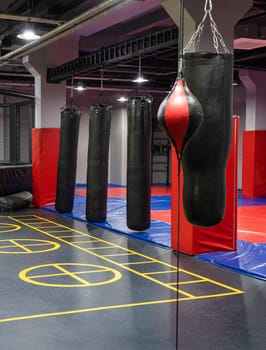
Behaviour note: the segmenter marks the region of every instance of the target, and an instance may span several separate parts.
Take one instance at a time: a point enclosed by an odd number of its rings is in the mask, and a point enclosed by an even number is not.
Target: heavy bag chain
[[[219,44],[221,45],[225,53],[230,53],[226,45],[220,32],[219,31],[215,22],[212,15],[212,0],[206,0],[205,2],[204,11],[204,15],[202,19],[202,20],[198,26],[196,31],[193,34],[183,51],[184,54],[188,52],[192,45],[194,41],[196,45],[196,50],[199,46],[199,42],[200,44],[201,37],[207,17],[209,17],[211,29],[213,36],[213,44],[217,54],[219,54]]]

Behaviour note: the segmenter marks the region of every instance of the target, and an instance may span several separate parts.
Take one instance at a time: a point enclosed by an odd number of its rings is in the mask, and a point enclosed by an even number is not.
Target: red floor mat
[[[161,221],[166,222],[170,224],[171,224],[171,211],[169,210],[152,210],[151,213],[151,219]]]
[[[112,187],[108,188],[108,197],[126,197],[126,188],[124,187]],[[171,195],[171,189],[170,187],[162,186],[155,186],[151,188],[151,194],[154,195]],[[75,194],[83,196],[86,196],[86,189],[76,189],[75,192]]]
[[[244,207],[238,207],[238,239],[250,242],[257,243],[266,243],[266,206],[246,206]]]

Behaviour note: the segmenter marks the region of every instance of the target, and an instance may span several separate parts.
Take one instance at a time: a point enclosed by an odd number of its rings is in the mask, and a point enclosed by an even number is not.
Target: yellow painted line
[[[42,246],[53,245],[56,243],[54,242],[50,242],[45,243],[35,243],[27,244],[23,244],[23,246],[28,247]],[[1,245],[0,247],[1,249]]]
[[[236,292],[238,294],[240,291],[243,295],[244,292],[230,286],[228,286],[224,284],[214,280],[210,279],[206,277],[201,276],[197,274],[186,270],[181,269],[179,270],[187,274],[191,275],[200,279],[202,279],[206,282],[209,282],[216,285],[220,286],[225,289],[229,289]]]
[[[67,236],[63,235],[65,236],[60,236],[60,238],[77,238],[84,237],[84,235],[75,235],[77,236],[73,235],[65,235]],[[52,232],[48,231],[50,232],[48,233],[54,233]]]
[[[124,256],[133,255],[137,255],[134,253],[115,253],[113,254],[102,254],[102,256],[109,257],[115,257]]]
[[[185,285],[199,283],[206,282],[206,279],[202,279],[200,280],[195,280],[187,281],[179,282],[179,285]]]
[[[142,274],[149,275],[164,274],[172,273],[176,273],[179,271],[177,270],[167,270],[163,271],[159,271],[151,272],[146,272]]]
[[[16,240],[10,239],[10,241],[13,245],[14,243],[14,246],[18,247],[23,250],[29,253],[30,253],[33,251],[29,249],[18,243]]]
[[[74,244],[73,242],[66,241],[59,237],[55,236],[50,233],[37,228],[36,229],[32,226],[26,223],[21,221],[15,217],[9,216],[10,219],[16,221],[25,225],[48,236],[60,241],[80,250],[88,253],[94,256],[126,270],[135,274],[152,282],[177,292],[177,288],[170,286],[166,283],[162,282],[161,281],[151,277],[129,267],[123,265],[102,255],[100,255],[92,251],[92,249],[83,248]],[[171,269],[175,269],[176,267],[162,261],[152,258],[140,253],[117,245],[88,234],[86,234],[78,230],[75,230],[76,233],[80,233],[89,237],[95,238],[98,241],[123,250],[126,252],[130,252],[143,257],[146,259],[151,260],[158,263],[162,266],[167,266],[171,268]],[[241,294],[244,292],[237,289],[223,284],[213,280],[207,279],[204,277],[208,282],[212,283],[234,292],[233,294]],[[190,275],[194,276],[200,279],[203,279],[203,277],[194,273],[181,269],[178,270]],[[219,296],[224,295],[230,295],[232,292],[226,292],[228,293],[219,294]],[[59,224],[55,224],[59,227],[66,228],[66,226]],[[47,222],[54,223],[47,219],[41,218],[43,220]],[[209,294],[204,297],[211,297]]]
[[[149,264],[154,263],[153,261],[140,261],[136,262],[133,262],[121,263],[122,266],[133,265]],[[146,274],[141,273],[144,275]]]
[[[22,321],[32,319],[50,317],[54,317],[58,316],[75,314],[82,313],[93,312],[107,310],[119,309],[133,307],[161,304],[177,302],[177,300],[183,300],[181,299],[170,299],[168,300],[160,300],[144,302],[128,304],[113,305],[97,307],[88,308],[82,309],[72,310],[57,312],[50,313],[36,314],[31,315],[14,317],[8,318],[0,319],[0,323],[12,322],[17,321]]]
[[[98,247],[86,248],[87,251],[95,250],[104,249],[110,249],[115,247],[112,246],[102,246]],[[76,243],[75,241],[74,243]]]
[[[13,245],[0,246],[0,254],[30,254],[47,252],[59,249],[60,248],[60,244],[56,242],[52,241],[48,241],[36,239],[31,239],[18,238],[14,239],[4,240],[0,241],[1,242],[9,242]],[[39,250],[29,249],[26,247],[34,247],[37,246],[45,246],[48,248]],[[10,250],[4,251],[3,249],[6,248],[13,249],[18,247],[21,251],[16,250],[14,251]],[[29,242],[27,241],[36,242],[43,242],[41,243],[32,243],[24,244],[24,242]]]
[[[190,293],[184,291],[180,289],[177,289],[177,292],[186,296],[191,299],[194,299],[195,297],[195,295],[193,295]],[[168,285],[167,282],[166,285]]]
[[[39,278],[47,278],[52,277],[63,276],[66,274],[62,272],[60,273],[43,274],[41,275],[31,275],[28,277],[36,279],[35,278],[41,279]],[[74,273],[77,275],[83,274],[98,273],[104,273],[110,271],[108,270],[88,270],[86,271],[79,271]]]
[[[54,233],[69,232],[73,232],[75,231],[69,230],[60,230],[50,231],[49,229],[49,233]],[[34,227],[34,229],[41,231],[41,229],[37,227]]]
[[[0,234],[4,233],[9,232],[19,231],[21,228],[22,227],[17,225],[5,223],[0,223]]]
[[[52,287],[68,288],[72,288],[88,287],[103,285],[108,284],[115,282],[121,278],[121,273],[114,269],[104,266],[88,264],[76,263],[60,263],[56,264],[47,264],[35,266],[32,266],[23,270],[19,274],[19,278],[25,282],[37,285]],[[105,272],[111,272],[114,277],[98,282],[90,282],[77,276],[75,272],[70,271],[61,266],[89,266],[94,268],[96,267],[103,270]],[[68,283],[52,283],[44,282],[35,279],[33,275],[27,275],[35,270],[40,270],[48,267],[53,267],[58,270],[64,274],[59,276],[68,276],[80,282],[80,284]],[[39,280],[41,275],[38,275]],[[55,276],[50,276],[53,277]]]
[[[116,305],[112,305],[97,307],[88,308],[72,310],[63,311],[59,312],[47,313],[27,315],[8,318],[0,319],[0,323],[5,323],[9,322],[22,321],[41,318],[50,317],[54,317],[66,315],[70,315],[82,313],[94,312],[108,310],[122,309],[125,308],[145,306],[165,304],[168,303],[174,303],[178,301],[187,301],[191,300],[191,298],[180,297],[182,298],[163,300],[148,301],[146,302],[133,303]],[[217,294],[208,296],[208,298],[214,298],[218,297],[231,295],[235,295],[236,293],[232,292],[231,293]],[[204,299],[207,297],[205,296],[196,296],[192,300]],[[236,294],[242,294],[243,292],[240,291]]]
[[[33,243],[23,244],[24,247],[39,246],[56,245],[57,243],[53,241],[43,241],[44,242],[42,243]],[[14,240],[25,241],[42,241],[42,240],[37,239],[33,238],[32,239],[28,238],[27,239],[17,238],[18,239],[14,239],[4,240],[0,241],[0,243],[2,242],[10,242]],[[0,249],[3,248],[7,248],[14,247],[14,243],[13,245],[2,245],[0,244]]]
[[[98,241],[95,239],[91,239],[91,240],[77,241],[75,241],[75,244],[87,243],[96,242]]]
[[[57,264],[53,264],[53,266],[57,269],[61,271],[70,277],[77,280],[77,282],[78,280],[81,284],[88,285],[88,281],[87,281],[83,279],[78,276],[75,275],[75,273],[71,272],[66,269],[65,269],[61,266]]]
[[[38,231],[55,239],[63,242],[73,247],[86,252],[103,260],[107,261],[112,264],[118,266],[139,276],[143,278],[145,278],[152,282],[167,288],[175,291],[176,292],[178,291],[177,288],[171,287],[173,286],[168,286],[167,284],[153,278],[152,277],[143,275],[142,273],[129,267],[121,265],[121,264],[114,261],[96,253],[88,249],[78,246],[71,242],[67,241],[65,241],[59,237],[53,236],[53,235],[38,228],[35,230]],[[171,265],[161,262],[157,259],[153,259],[154,262],[157,262],[163,265],[171,266]],[[148,257],[142,254],[140,254],[136,252],[137,255],[145,257],[146,259],[150,259],[150,257]],[[24,225],[29,227],[32,229],[36,229],[30,225],[27,224],[22,222]],[[21,222],[19,220],[13,217],[9,218],[19,222]],[[127,250],[126,248],[120,247],[122,249]],[[106,242],[100,239],[98,239],[101,241]],[[113,246],[117,246],[111,243]],[[43,219],[46,220],[47,222],[47,219]],[[80,231],[75,231],[78,232]],[[135,251],[130,251],[133,252]]]

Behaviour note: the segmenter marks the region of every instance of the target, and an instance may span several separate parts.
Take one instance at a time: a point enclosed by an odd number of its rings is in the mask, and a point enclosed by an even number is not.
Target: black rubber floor
[[[177,349],[176,338],[176,308],[178,299],[178,349],[187,350],[266,350],[266,293],[265,282],[238,274],[184,255],[180,255],[180,271],[177,279],[176,256],[169,250],[73,220],[39,209],[29,210],[5,213],[0,215],[0,276],[1,280],[0,335],[0,345],[3,350],[171,350]]]

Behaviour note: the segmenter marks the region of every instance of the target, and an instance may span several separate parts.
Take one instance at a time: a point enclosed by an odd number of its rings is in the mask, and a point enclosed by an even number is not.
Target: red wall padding
[[[171,223],[171,245],[172,249],[180,251],[187,254],[193,255],[206,252],[222,251],[227,250],[236,250],[237,218],[237,165],[238,143],[239,117],[233,117],[232,134],[232,141],[226,172],[226,205],[224,218],[219,224],[209,227],[202,227],[194,226],[187,221],[184,214],[182,202],[182,192],[183,175],[181,171],[180,179],[181,183],[180,210],[180,221],[179,244],[178,248],[178,229],[177,225],[178,209],[178,188],[177,165],[177,159],[174,150],[172,150],[172,200]]]
[[[266,130],[258,130],[254,131],[243,131],[243,154],[242,187],[242,192],[243,196],[251,197],[266,196]]]
[[[33,204],[37,207],[41,207],[47,205],[54,204],[55,200],[56,192],[57,167],[59,150],[60,128],[36,128],[32,130],[32,176],[33,198]]]

